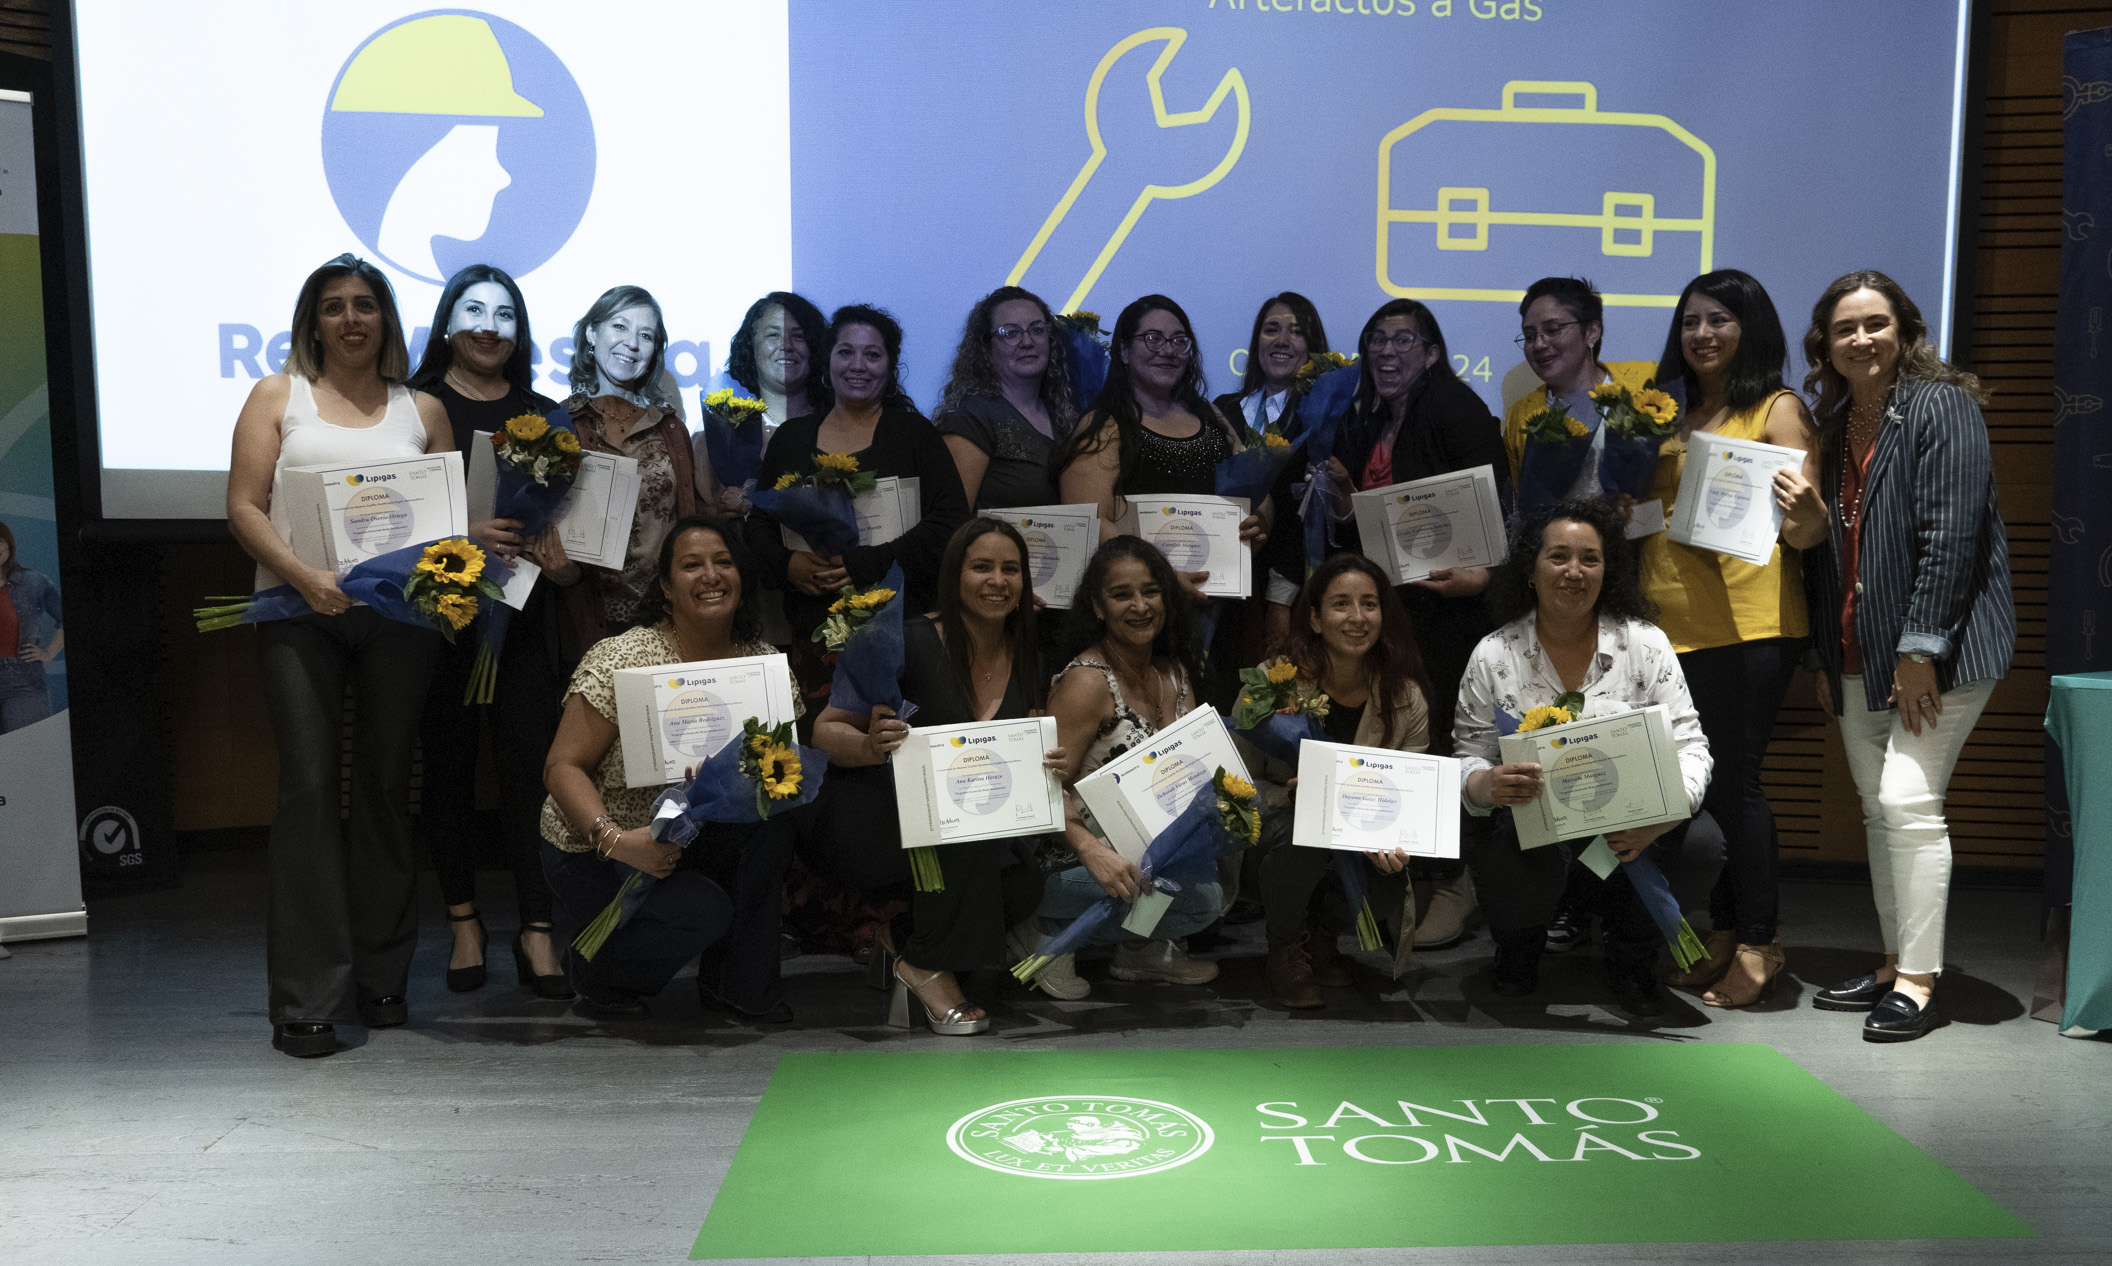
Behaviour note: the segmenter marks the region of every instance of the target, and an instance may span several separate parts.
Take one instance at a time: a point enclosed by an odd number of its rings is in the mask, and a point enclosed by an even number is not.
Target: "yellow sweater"
[[[1547,406],[1549,402],[1545,387],[1530,392],[1512,404],[1506,411],[1503,422],[1503,437],[1509,460],[1513,486],[1516,487],[1526,441],[1525,428],[1527,420]],[[1601,363],[1600,368],[1608,373],[1613,381],[1632,391],[1640,391],[1645,383],[1654,378],[1658,367],[1656,362],[1644,361]]]

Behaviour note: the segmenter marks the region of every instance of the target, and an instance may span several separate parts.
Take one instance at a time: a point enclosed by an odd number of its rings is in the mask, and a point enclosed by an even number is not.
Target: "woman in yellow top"
[[[1569,415],[1590,430],[1593,438],[1588,458],[1581,465],[1573,485],[1560,500],[1588,499],[1602,496],[1597,463],[1603,448],[1603,435],[1589,394],[1593,387],[1610,381],[1636,391],[1656,375],[1659,367],[1648,361],[1605,363],[1600,360],[1603,331],[1603,305],[1599,294],[1586,279],[1547,276],[1530,285],[1520,306],[1521,334],[1517,340],[1529,365],[1545,386],[1526,394],[1505,410],[1503,432],[1514,488],[1520,488],[1518,509],[1522,512],[1539,507],[1528,504],[1518,479],[1527,443],[1525,429],[1527,420],[1558,402],[1567,403]]]
[[[1819,450],[1811,416],[1798,395],[1783,386],[1786,340],[1774,305],[1758,281],[1740,270],[1717,270],[1690,281],[1677,305],[1656,379],[1685,385],[1681,431],[1664,442],[1651,491],[1670,520],[1691,434],[1697,431],[1799,449],[1807,454],[1801,471],[1788,468],[1776,474],[1771,492],[1787,514],[1771,559],[1764,567],[1675,542],[1662,530],[1639,541],[1642,591],[1659,606],[1658,623],[1677,653],[1716,766],[1704,804],[1726,836],[1726,862],[1712,893],[1708,956],[1673,983],[1703,990],[1706,1005],[1738,1008],[1758,999],[1785,963],[1777,931],[1777,841],[1775,821],[1758,779],[1774,720],[1808,632],[1799,551],[1827,541],[1828,515],[1816,487]]]

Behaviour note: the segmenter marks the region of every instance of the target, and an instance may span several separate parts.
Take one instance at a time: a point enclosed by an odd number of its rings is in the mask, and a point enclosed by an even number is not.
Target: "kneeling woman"
[[[1196,706],[1200,648],[1178,577],[1159,550],[1135,536],[1120,536],[1103,543],[1089,563],[1079,586],[1080,604],[1073,608],[1070,645],[1085,647],[1054,680],[1050,703],[1062,748],[1069,754],[1066,782],[1071,784],[1140,744]],[[1032,953],[1043,934],[1054,934],[1104,896],[1133,902],[1146,887],[1137,869],[1088,824],[1083,806],[1074,793],[1069,797],[1065,838],[1043,865],[1050,872],[1036,922],[1018,929],[1021,952]],[[1129,938],[1113,920],[1103,926],[1094,943],[1118,943],[1111,972],[1116,979],[1201,985],[1218,975],[1216,963],[1189,958],[1177,940],[1214,922],[1221,914],[1222,890],[1215,882],[1186,885],[1164,912],[1151,939]],[[1060,998],[1080,998],[1090,991],[1066,955],[1058,958],[1037,981],[1043,991]]]
[[[643,1018],[648,1012],[644,999],[657,994],[690,959],[701,955],[697,986],[703,1006],[749,1020],[788,1022],[792,1017],[779,992],[780,893],[791,855],[789,823],[782,817],[756,825],[709,824],[687,850],[655,841],[646,828],[660,787],[627,787],[612,675],[622,669],[770,654],[773,648],[760,642],[760,590],[753,565],[732,529],[711,518],[693,515],[673,522],[658,551],[658,586],[648,593],[632,629],[595,643],[574,673],[544,772],[549,795],[542,810],[543,864],[553,892],[561,935],[567,941],[604,909],[633,868],[658,879],[638,911],[606,941],[591,962],[573,952],[570,967],[580,1013],[593,1018]]]
[[[954,532],[940,559],[937,613],[905,619],[901,696],[916,703],[919,727],[1021,719],[1039,714],[1044,695],[1025,542],[1014,527],[993,518],[975,518]],[[963,996],[955,973],[1005,966],[1005,929],[1034,912],[1043,887],[1029,839],[995,839],[936,847],[944,882],[942,891],[913,893],[907,928],[883,928],[877,953],[890,956],[897,999],[890,1020],[908,1025],[907,992],[915,993],[935,1034],[965,1036],[989,1029],[989,1016]],[[856,713],[832,705],[818,718],[814,742],[829,754],[832,778],[808,825],[805,857],[825,874],[863,886],[898,886],[909,876],[894,810],[895,788],[885,762],[908,738],[909,726],[884,704]],[[1061,772],[1066,764],[1060,747],[1048,753],[1049,766]]]
[[[1528,513],[1497,578],[1497,616],[1504,623],[1477,646],[1461,683],[1455,722],[1455,751],[1462,761],[1465,806],[1476,816],[1534,801],[1543,787],[1539,764],[1500,764],[1495,709],[1520,717],[1570,691],[1584,695],[1583,717],[1659,705],[1671,723],[1690,820],[1611,832],[1607,840],[1623,863],[1650,852],[1685,910],[1704,903],[1723,862],[1723,834],[1700,808],[1713,763],[1678,660],[1639,589],[1637,563],[1616,512],[1601,500],[1564,502]],[[1570,860],[1587,839],[1522,850],[1509,812],[1500,814],[1489,840],[1469,859],[1497,947],[1494,991],[1513,997],[1533,992],[1547,926],[1558,906]],[[1655,966],[1660,933],[1622,870],[1600,890],[1608,984],[1622,1008],[1642,1017],[1662,1013]]]
[[[1296,667],[1298,680],[1326,694],[1330,705],[1322,726],[1330,742],[1419,753],[1427,750],[1430,690],[1411,622],[1386,575],[1366,557],[1337,553],[1312,575],[1293,602],[1286,661]],[[1259,873],[1269,952],[1263,978],[1278,1004],[1298,1009],[1325,1005],[1317,987],[1341,987],[1350,983],[1336,947],[1347,925],[1338,912],[1323,913],[1312,908],[1334,865],[1330,849],[1293,846],[1290,793],[1295,790],[1296,767],[1265,757],[1255,766],[1263,799]],[[1415,923],[1414,903],[1407,883],[1390,879],[1373,892],[1372,909],[1397,911],[1395,975],[1405,969]],[[1385,876],[1403,876],[1410,857],[1399,852],[1370,854],[1370,864]]]

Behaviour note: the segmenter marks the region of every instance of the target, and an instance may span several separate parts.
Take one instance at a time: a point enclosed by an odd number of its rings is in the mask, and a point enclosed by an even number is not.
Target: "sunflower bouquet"
[[[1273,489],[1281,472],[1297,450],[1306,443],[1304,434],[1295,441],[1282,434],[1281,418],[1258,431],[1250,427],[1243,428],[1243,449],[1218,463],[1214,476],[1214,491],[1218,496],[1242,498],[1254,506]]]
[[[520,415],[508,420],[492,434],[492,442],[502,473],[509,468],[540,486],[556,485],[569,487],[582,461],[580,441],[568,426],[553,425],[547,417],[531,413]]]
[[[549,528],[575,483],[583,458],[581,442],[571,427],[569,414],[560,408],[545,415],[521,414],[504,422],[491,436],[496,472],[493,518],[517,521],[521,537],[533,540]],[[502,602],[492,603],[480,628],[479,645],[463,700],[466,705],[492,701],[498,660],[510,622],[511,609]]]
[[[353,565],[337,582],[342,593],[391,620],[439,630],[450,642],[477,618],[484,599],[499,599],[509,567],[464,538],[447,538],[420,545],[412,545]],[[245,597],[209,597],[211,605],[193,609],[198,629],[204,632],[313,614],[312,609],[293,585],[278,585]]]
[[[703,398],[704,412],[700,427],[713,473],[722,485],[732,488],[748,487],[755,480],[765,446],[763,419],[767,416],[767,405],[762,400],[745,396],[728,387],[707,393]]]
[[[1529,510],[1566,500],[1591,452],[1592,428],[1571,413],[1567,402],[1556,399],[1528,417],[1523,428],[1525,441],[1518,478],[1519,509]]]
[[[795,743],[791,721],[768,727],[753,716],[745,721],[741,734],[705,760],[687,786],[668,789],[656,803],[649,829],[654,839],[686,850],[699,836],[706,822],[741,824],[767,821],[775,814],[812,802],[819,789],[828,760],[824,753]],[[590,962],[605,943],[642,905],[657,880],[652,876],[632,869],[609,904],[576,936],[572,947]]]
[[[1335,521],[1330,508],[1335,494],[1347,495],[1354,488],[1341,489],[1327,472],[1329,459],[1335,455],[1337,434],[1353,403],[1364,372],[1358,360],[1335,352],[1312,355],[1299,372],[1297,412],[1308,475],[1300,495],[1298,519],[1302,522],[1308,565],[1318,566],[1339,542],[1335,538]]]
[[[757,488],[751,498],[753,504],[799,535],[823,558],[838,559],[858,544],[858,526],[852,498],[874,490],[878,479],[874,472],[861,470],[856,456],[846,454],[816,452],[809,473],[786,472],[768,489]]]
[[[1652,380],[1636,391],[1611,381],[1593,389],[1590,397],[1602,420],[1606,435],[1599,465],[1600,484],[1609,496],[1647,497],[1655,477],[1662,445],[1679,427],[1679,407],[1671,395],[1657,388]]]

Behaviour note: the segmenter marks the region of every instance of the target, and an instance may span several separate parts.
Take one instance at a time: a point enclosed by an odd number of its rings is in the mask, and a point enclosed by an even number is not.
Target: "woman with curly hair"
[[[1544,785],[1538,763],[1502,763],[1496,709],[1518,718],[1568,692],[1583,694],[1580,719],[1655,705],[1663,708],[1672,727],[1690,820],[1614,831],[1606,839],[1623,863],[1648,853],[1666,875],[1683,910],[1703,900],[1722,865],[1723,836],[1701,807],[1713,762],[1670,640],[1650,621],[1654,609],[1639,589],[1636,563],[1617,512],[1600,499],[1566,502],[1527,513],[1491,588],[1501,626],[1477,646],[1460,686],[1453,741],[1464,779],[1463,797],[1469,814],[1497,816],[1493,830],[1469,860],[1496,945],[1493,989],[1502,996],[1532,993],[1549,923],[1561,899],[1571,858],[1590,842],[1582,839],[1522,850],[1508,809],[1536,800]],[[1620,1007],[1641,1018],[1662,1014],[1655,959],[1661,935],[1623,870],[1599,889],[1608,984]]]
[[[1049,460],[1075,427],[1078,407],[1072,399],[1064,341],[1044,300],[1017,286],[1003,286],[980,299],[968,315],[934,422],[952,455],[968,500],[978,510],[1057,504],[1058,495]]]

